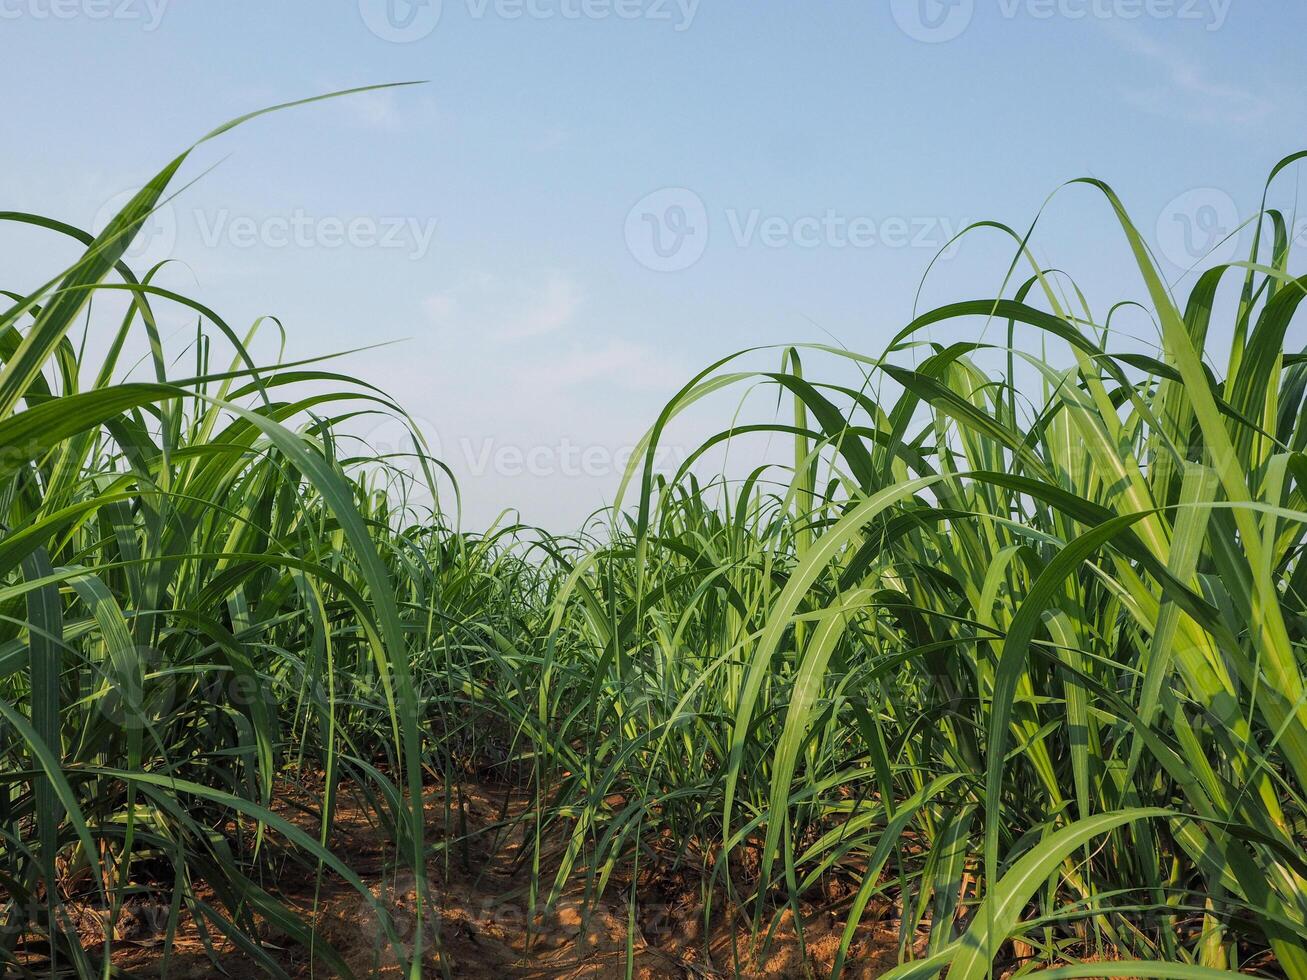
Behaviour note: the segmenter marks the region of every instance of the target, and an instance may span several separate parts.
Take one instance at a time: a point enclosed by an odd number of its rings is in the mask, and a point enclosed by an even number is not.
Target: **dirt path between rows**
[[[816,904],[801,906],[804,942],[801,946],[788,909],[766,948],[752,938],[742,916],[736,929],[723,909],[714,908],[712,932],[704,939],[700,881],[695,874],[656,867],[643,873],[636,889],[635,931],[629,931],[631,882],[614,879],[601,902],[585,905],[583,885],[571,886],[552,908],[529,917],[531,869],[521,850],[527,795],[510,787],[465,783],[458,786],[452,832],[447,834],[443,788],[432,791],[427,802],[429,842],[448,842],[428,871],[429,890],[439,908],[438,920],[423,924],[424,976],[440,976],[442,959],[451,976],[471,980],[604,978],[626,976],[629,933],[634,978],[772,977],[801,978],[829,976],[844,923],[832,909],[847,906],[849,884],[838,883]],[[404,975],[374,909],[356,890],[333,876],[316,877],[288,861],[281,880],[264,884],[316,926],[357,976],[400,977]],[[368,884],[377,902],[390,910],[406,953],[414,940],[414,881],[411,873],[388,874],[395,863],[394,844],[351,789],[343,789],[333,826],[332,850]],[[846,964],[845,977],[874,978],[898,962],[899,934],[892,908],[872,906],[865,913]],[[147,928],[115,941],[113,965],[138,977],[164,975],[164,943]],[[167,977],[195,978],[217,976],[196,924],[185,915],[166,965]],[[312,776],[278,794],[277,810],[316,836],[318,792]],[[272,930],[265,936],[282,968],[293,977],[331,977],[331,969]],[[235,978],[266,976],[254,961],[210,932],[222,969]],[[539,887],[547,889],[554,877],[546,868]]]

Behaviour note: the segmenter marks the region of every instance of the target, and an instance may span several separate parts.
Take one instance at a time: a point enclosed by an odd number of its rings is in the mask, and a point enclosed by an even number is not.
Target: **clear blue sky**
[[[197,154],[189,175],[214,167],[179,198],[141,259],[167,253],[186,263],[166,275],[243,327],[263,313],[281,318],[294,357],[401,338],[404,343],[342,362],[350,372],[383,385],[412,410],[462,476],[470,525],[514,504],[530,520],[567,528],[612,495],[611,455],[636,439],[680,382],[714,358],[753,344],[835,340],[874,353],[909,315],[926,265],[949,233],[980,217],[1024,227],[1063,180],[1091,174],[1114,185],[1177,277],[1187,249],[1255,210],[1268,168],[1306,143],[1303,54],[1307,7],[1289,0],[736,0],[499,0],[278,2],[231,0],[0,0],[4,147],[0,207],[39,211],[84,225],[211,125],[256,107],[340,87],[421,78],[430,84],[301,109],[250,124]],[[1073,273],[1099,307],[1139,294],[1138,279],[1102,200],[1082,187],[1055,196],[1036,237],[1039,258]],[[971,237],[930,274],[923,302],[993,295],[1011,254],[993,234]],[[6,287],[32,286],[69,256],[45,234],[0,227]],[[1293,177],[1279,185],[1279,204],[1293,206]]]

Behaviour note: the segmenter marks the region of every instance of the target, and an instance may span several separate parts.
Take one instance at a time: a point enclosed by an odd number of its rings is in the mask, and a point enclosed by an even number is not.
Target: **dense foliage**
[[[514,527],[472,536],[405,505],[406,478],[340,435],[360,413],[403,413],[380,393],[314,365],[254,365],[249,345],[210,309],[134,275],[119,259],[186,156],[154,179],[98,238],[31,214],[1,215],[84,243],[83,259],[0,314],[0,886],[7,895],[0,949],[7,972],[103,974],[114,943],[91,946],[65,907],[75,899],[103,909],[106,938],[134,894],[154,887],[169,897],[168,937],[185,914],[277,969],[258,938],[268,922],[344,970],[327,945],[280,903],[266,867],[286,849],[369,892],[331,849],[330,816],[342,783],[362,788],[394,838],[396,865],[439,870],[459,832],[451,807],[438,840],[420,818],[423,789],[439,783],[447,801],[462,774],[490,765],[534,794],[524,839],[568,843],[532,896],[543,906],[580,878],[597,897],[642,862],[685,860],[702,870],[705,892],[748,907],[761,933],[828,876],[848,879],[846,943],[872,899],[887,894],[902,909],[904,977],[981,978],[1013,937],[1033,951],[1024,968],[1104,976],[1103,958],[1126,960],[1118,975],[1198,977],[1254,965],[1307,979],[1307,567],[1302,560],[1307,502],[1307,359],[1285,348],[1305,282],[1290,277],[1284,217],[1265,211],[1263,255],[1203,273],[1183,305],[1175,300],[1115,195],[1094,182],[1137,259],[1158,336],[1154,354],[1114,353],[1113,329],[1036,267],[994,297],[923,314],[875,356],[823,347],[777,351],[778,371],[757,373],[718,363],[678,392],[646,437],[612,517],[571,538]],[[655,477],[652,459],[668,423],[715,390],[773,386],[788,405],[784,421],[726,428],[702,450],[763,430],[793,446],[791,464],[762,463],[743,481],[698,482],[692,458],[674,478]],[[273,811],[280,776],[321,772],[324,830],[316,839]],[[199,320],[190,378],[167,369],[153,311],[165,303],[191,309]],[[102,294],[130,300],[105,360],[90,364],[71,339]],[[1218,371],[1208,333],[1220,286],[1235,293],[1232,351]],[[133,331],[151,339],[153,380],[123,382],[119,353]],[[230,367],[209,363],[209,334],[238,351]],[[942,323],[948,335],[992,338],[944,345],[921,339]],[[817,365],[863,381],[820,383]]]

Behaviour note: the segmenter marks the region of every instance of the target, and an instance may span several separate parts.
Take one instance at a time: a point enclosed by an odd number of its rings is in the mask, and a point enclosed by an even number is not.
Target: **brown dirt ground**
[[[428,839],[452,844],[442,865],[429,868],[429,888],[439,907],[439,923],[424,925],[424,948],[432,949],[438,931],[441,953],[452,976],[472,980],[625,977],[631,882],[613,879],[602,902],[584,907],[582,885],[569,889],[554,907],[528,921],[530,866],[521,867],[521,828],[512,840],[504,821],[523,814],[529,802],[521,791],[493,783],[459,785],[466,822],[446,836],[443,788],[437,787],[428,795]],[[803,946],[787,909],[769,943],[753,942],[741,915],[733,920],[720,905],[713,907],[713,928],[704,941],[700,881],[691,873],[656,869],[639,880],[633,959],[636,978],[828,977],[844,925],[840,914],[852,891],[846,883],[832,881],[814,902],[801,906]],[[329,874],[316,883],[314,875],[292,864],[272,891],[317,927],[357,976],[400,977],[404,975],[371,907],[353,887]],[[348,788],[343,789],[333,825],[332,850],[366,882],[379,903],[391,910],[402,943],[412,949],[414,883],[411,873],[387,874],[395,856],[393,843]],[[898,962],[898,919],[888,903],[872,904],[864,915],[846,963],[846,977],[874,978]],[[148,927],[114,943],[113,965],[132,976],[163,976],[163,941]],[[167,977],[194,978],[217,975],[195,923],[185,913],[166,968]],[[279,793],[277,809],[316,836],[316,780],[311,776]],[[272,930],[265,937],[283,968],[293,977],[330,977],[333,971]],[[237,978],[265,976],[261,967],[210,931],[223,970]],[[425,958],[424,975],[440,976],[437,953]],[[548,868],[539,878],[545,886],[553,880]]]
[[[521,839],[530,797],[522,791],[499,782],[461,782],[453,791],[455,825],[447,830],[444,786],[433,786],[426,800],[428,844],[445,844],[442,859],[428,867],[428,890],[439,910],[437,922],[423,925],[424,976],[440,977],[442,964],[452,977],[470,980],[575,980],[626,976],[629,895],[638,895],[632,946],[633,975],[640,980],[734,977],[806,980],[830,975],[854,885],[832,878],[800,908],[803,942],[787,909],[768,943],[753,940],[744,914],[732,915],[729,903],[715,897],[710,933],[703,935],[702,881],[684,863],[678,871],[672,856],[633,882],[613,876],[603,901],[587,904],[578,882],[551,909],[528,917],[531,871]],[[329,874],[320,878],[289,861],[281,880],[265,886],[316,928],[356,976],[400,978],[405,974],[371,904],[347,883]],[[367,884],[376,903],[389,910],[406,954],[414,941],[414,880],[410,872],[388,873],[395,865],[395,844],[351,786],[341,787],[330,848]],[[150,927],[166,920],[166,907],[128,907],[126,934],[115,939],[112,964],[125,976],[200,979],[220,975],[195,922],[184,912],[165,968],[162,929]],[[900,940],[897,910],[887,899],[873,899],[863,916],[846,960],[844,977],[876,978],[898,963]],[[322,778],[310,774],[278,787],[275,809],[316,838]],[[336,974],[321,960],[270,927],[262,938],[283,970],[293,978],[328,978]],[[224,974],[239,979],[266,976],[261,966],[209,929],[209,940]],[[101,939],[103,918],[82,909],[83,942],[93,953]],[[1009,977],[1031,949],[1010,944],[996,977]],[[545,859],[539,878],[542,888],[551,883],[558,863]],[[911,937],[916,955],[924,953],[924,933]],[[213,896],[202,883],[197,896],[207,902]],[[557,833],[548,839],[558,850],[565,843]],[[1257,964],[1273,971],[1273,959]]]

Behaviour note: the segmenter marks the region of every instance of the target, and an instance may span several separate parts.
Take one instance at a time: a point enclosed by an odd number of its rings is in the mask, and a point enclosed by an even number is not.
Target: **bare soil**
[[[832,881],[813,900],[800,906],[801,930],[796,929],[791,909],[778,914],[771,937],[753,937],[745,916],[715,899],[709,933],[703,933],[703,882],[695,871],[664,866],[643,870],[638,882],[614,877],[600,902],[585,902],[584,882],[577,882],[549,909],[531,901],[532,869],[521,838],[530,821],[515,821],[528,809],[528,796],[520,790],[491,783],[461,783],[453,793],[453,826],[446,828],[445,788],[436,786],[427,796],[428,842],[445,843],[428,869],[428,889],[439,911],[423,922],[424,976],[440,976],[442,964],[453,977],[475,979],[625,977],[629,945],[635,978],[765,977],[804,978],[829,976],[844,926],[842,915],[852,888],[846,882]],[[405,973],[372,905],[351,886],[328,872],[320,877],[288,861],[282,879],[264,885],[316,927],[357,976],[400,977]],[[410,952],[418,933],[413,912],[416,887],[411,871],[395,873],[395,843],[347,786],[342,792],[333,823],[332,850],[367,883],[375,900],[391,912],[404,953]],[[218,975],[197,924],[185,913],[165,963],[164,939],[150,925],[164,920],[161,910],[129,907],[114,944],[113,961],[117,968],[133,976],[194,978]],[[846,977],[875,978],[898,962],[900,937],[896,911],[885,902],[867,909],[846,961]],[[317,835],[318,780],[311,776],[278,792],[278,811],[311,834]],[[322,960],[270,928],[264,937],[282,968],[293,977],[329,977],[335,974]],[[266,975],[258,964],[210,929],[206,938],[226,974],[240,978]],[[545,866],[538,877],[542,892],[553,882],[553,868]],[[94,929],[87,929],[87,945],[96,942]],[[633,913],[628,904],[633,890],[638,900]]]

